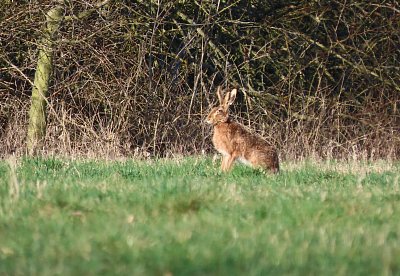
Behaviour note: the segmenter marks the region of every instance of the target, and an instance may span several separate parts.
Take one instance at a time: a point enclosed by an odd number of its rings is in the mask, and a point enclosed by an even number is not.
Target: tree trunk
[[[55,34],[58,29],[64,14],[64,10],[62,6],[58,5],[47,12],[46,19],[46,27],[44,31],[43,36],[39,45],[39,52],[34,81],[34,85],[32,89],[31,105],[29,115],[29,122],[27,138],[27,150],[30,155],[35,154],[40,147],[41,147],[46,130],[46,111],[49,80],[52,72],[53,66],[52,62],[53,58],[53,50]]]

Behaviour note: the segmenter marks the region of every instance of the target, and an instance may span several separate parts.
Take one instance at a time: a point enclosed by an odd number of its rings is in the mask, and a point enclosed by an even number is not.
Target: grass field
[[[399,188],[400,164],[384,162],[323,163],[307,162],[282,164],[282,173],[275,176],[263,174],[242,166],[236,166],[230,174],[220,174],[217,164],[206,158],[187,158],[177,160],[107,162],[103,161],[78,161],[58,159],[24,159],[16,161],[0,161],[0,275],[267,275],[400,275],[400,192]]]

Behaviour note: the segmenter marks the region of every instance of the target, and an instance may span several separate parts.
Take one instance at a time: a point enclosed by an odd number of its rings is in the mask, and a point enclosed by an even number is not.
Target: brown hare
[[[221,171],[228,171],[231,167],[233,162],[237,159],[242,162],[256,168],[274,173],[279,172],[279,162],[276,150],[260,136],[249,131],[246,127],[239,123],[232,120],[229,115],[229,107],[234,101],[236,97],[237,89],[234,89],[224,95],[220,87],[218,87],[217,94],[219,101],[219,106],[212,108],[207,117],[206,122],[213,125],[213,129],[214,131],[212,139],[215,149],[223,155],[221,166]]]

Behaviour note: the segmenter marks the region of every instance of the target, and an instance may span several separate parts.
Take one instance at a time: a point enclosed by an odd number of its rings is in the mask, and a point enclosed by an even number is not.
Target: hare
[[[221,170],[225,172],[229,170],[236,159],[255,168],[274,173],[279,172],[279,163],[277,151],[260,136],[249,131],[246,127],[230,118],[229,113],[229,107],[234,102],[237,93],[237,89],[233,89],[224,96],[220,87],[218,87],[217,94],[219,101],[219,106],[213,108],[208,115],[206,121],[209,124],[213,125],[213,144],[217,151],[223,155],[221,166]]]

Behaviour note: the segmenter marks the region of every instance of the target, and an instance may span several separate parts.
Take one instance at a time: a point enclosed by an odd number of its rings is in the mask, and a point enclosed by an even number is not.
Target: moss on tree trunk
[[[52,62],[53,58],[53,50],[55,34],[58,29],[64,13],[64,10],[62,6],[58,5],[50,10],[46,15],[46,27],[44,31],[43,36],[39,45],[39,52],[33,87],[32,90],[31,105],[29,115],[29,122],[27,138],[27,150],[30,155],[35,154],[42,143],[46,130],[46,111],[48,90],[50,77],[52,73],[53,66]]]

